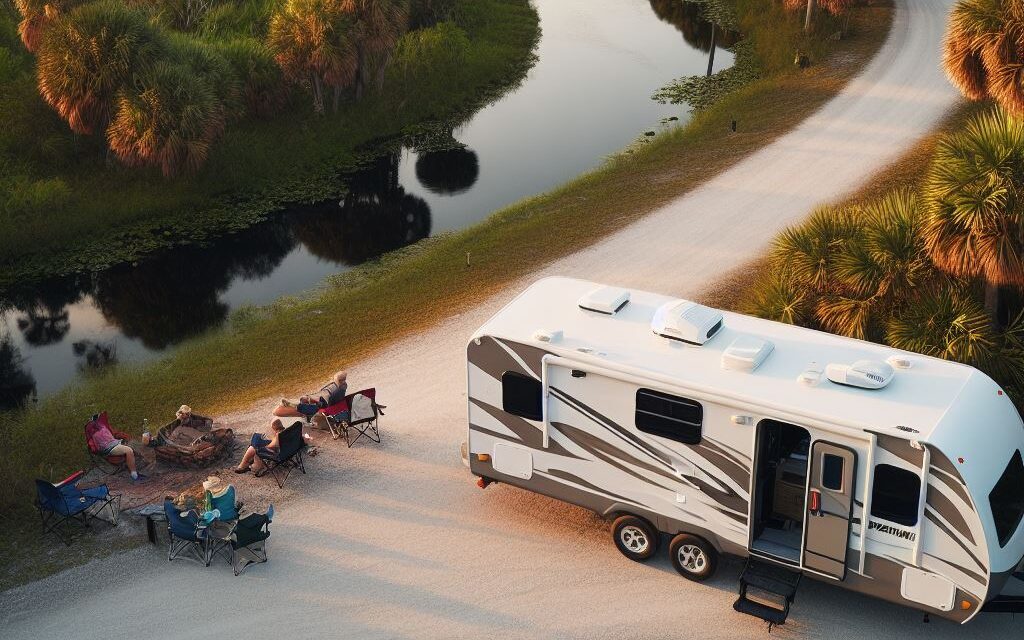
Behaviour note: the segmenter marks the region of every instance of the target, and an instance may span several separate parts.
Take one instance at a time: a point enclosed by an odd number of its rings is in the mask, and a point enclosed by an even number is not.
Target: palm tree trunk
[[[707,71],[707,76],[710,77],[713,72],[713,67],[715,55],[716,45],[716,26],[714,22],[712,22],[711,44],[710,51],[708,66]]]
[[[805,33],[809,33],[811,31],[812,21],[813,14],[815,6],[815,0],[808,0],[805,21],[804,29]]]
[[[341,93],[341,86],[333,86],[333,112],[337,113],[339,109]]]
[[[324,112],[323,87],[321,78],[314,74],[313,79],[314,109],[316,113],[322,115]]]
[[[991,320],[993,325],[997,327],[1001,326],[1001,319],[999,316],[999,301],[1000,295],[999,286],[986,278],[984,286],[984,307]]]

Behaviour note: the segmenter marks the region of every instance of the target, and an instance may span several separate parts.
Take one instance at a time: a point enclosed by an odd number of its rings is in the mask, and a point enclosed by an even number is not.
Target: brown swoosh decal
[[[549,443],[549,447],[546,451],[559,456],[577,459],[584,459],[565,449],[562,445],[552,439]],[[499,439],[520,444],[523,444],[521,440],[511,438],[507,435],[495,432],[475,424],[470,425],[471,430],[489,435]]]
[[[710,448],[702,445],[690,445],[689,447],[700,455],[709,463],[719,471],[725,474],[738,485],[736,486],[745,487],[749,484],[750,478],[749,473],[746,468],[741,467],[731,460],[716,452]]]
[[[728,458],[738,465],[748,470],[750,466],[750,458],[741,452],[726,445],[718,442],[702,434],[702,444],[720,453]]]
[[[515,342],[506,342],[499,340],[498,342],[510,349],[518,355],[527,366],[530,367],[537,378],[541,378],[541,362],[543,357],[550,352],[543,349]]]
[[[533,449],[543,450],[543,435],[540,429],[523,419],[512,415],[475,398],[469,400],[500,422],[517,436],[522,444]],[[549,447],[545,450],[554,454],[577,459],[582,459],[568,450],[556,441],[550,438]],[[485,430],[472,424],[471,427],[479,431]],[[490,431],[491,435],[498,435]],[[498,436],[507,439],[505,436]]]
[[[616,423],[558,388],[550,387],[549,389],[552,395],[614,433],[623,440],[632,445],[663,464],[667,468],[672,469],[670,460],[648,444],[620,426]]]
[[[678,477],[632,456],[602,439],[583,430],[565,423],[556,422],[551,425],[563,434],[562,435],[593,455],[602,457],[606,456],[617,459],[621,462],[628,463],[676,482],[680,481]],[[642,478],[646,481],[650,482],[649,478]]]
[[[987,573],[987,568],[967,546],[951,531],[926,508],[925,511],[925,517],[959,545],[978,566],[983,571]],[[962,569],[967,574],[971,573],[965,569]]]
[[[496,380],[501,380],[502,374],[510,370],[531,377],[539,379],[539,374],[523,367],[498,341],[493,338],[485,336],[480,338],[479,346],[475,341],[470,342],[467,351],[468,361]]]
[[[546,472],[536,471],[535,472],[543,475],[547,475],[569,481],[587,488],[596,493],[612,497],[618,500],[632,504],[636,504],[647,509],[652,509],[651,507],[642,504],[634,500],[614,493],[602,488],[596,486],[569,472],[557,469],[550,469]]]
[[[967,486],[958,470],[949,459],[939,449],[929,445],[930,457],[930,464],[935,467],[945,472],[957,480],[961,485]]]
[[[930,464],[930,469],[932,477],[936,478],[956,493],[961,500],[973,510],[973,503],[963,484],[962,484],[949,474]]]
[[[923,464],[924,451],[912,447],[908,441],[892,436],[871,431],[868,431],[876,436],[878,446],[882,449],[920,469]]]
[[[987,581],[986,577],[972,571],[966,570],[965,568],[955,565],[940,557],[930,554],[924,553],[928,556],[969,576],[981,585],[986,585]]]
[[[963,516],[948,498],[930,484],[927,489],[926,504],[934,509],[936,513],[944,519],[965,538],[969,540],[973,546],[976,542]]]

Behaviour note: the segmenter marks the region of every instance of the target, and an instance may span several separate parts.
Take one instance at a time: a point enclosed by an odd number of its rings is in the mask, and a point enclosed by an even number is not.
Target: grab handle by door
[[[821,494],[819,490],[812,488],[809,493],[808,499],[809,511],[811,515],[816,516],[821,515]]]

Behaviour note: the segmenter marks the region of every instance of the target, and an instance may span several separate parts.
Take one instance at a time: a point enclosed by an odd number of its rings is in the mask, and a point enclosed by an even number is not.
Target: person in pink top
[[[137,472],[135,451],[122,440],[117,438],[113,435],[105,421],[96,421],[97,428],[92,432],[92,441],[97,451],[104,456],[124,456],[133,484],[142,481],[147,478]]]

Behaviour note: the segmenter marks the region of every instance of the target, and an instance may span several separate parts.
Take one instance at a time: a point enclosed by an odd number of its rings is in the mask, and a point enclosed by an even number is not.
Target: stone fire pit
[[[157,430],[155,452],[158,460],[169,464],[187,468],[204,468],[230,454],[233,449],[234,441],[233,429],[220,428],[210,419],[195,415],[187,426],[181,425],[178,419]]]

